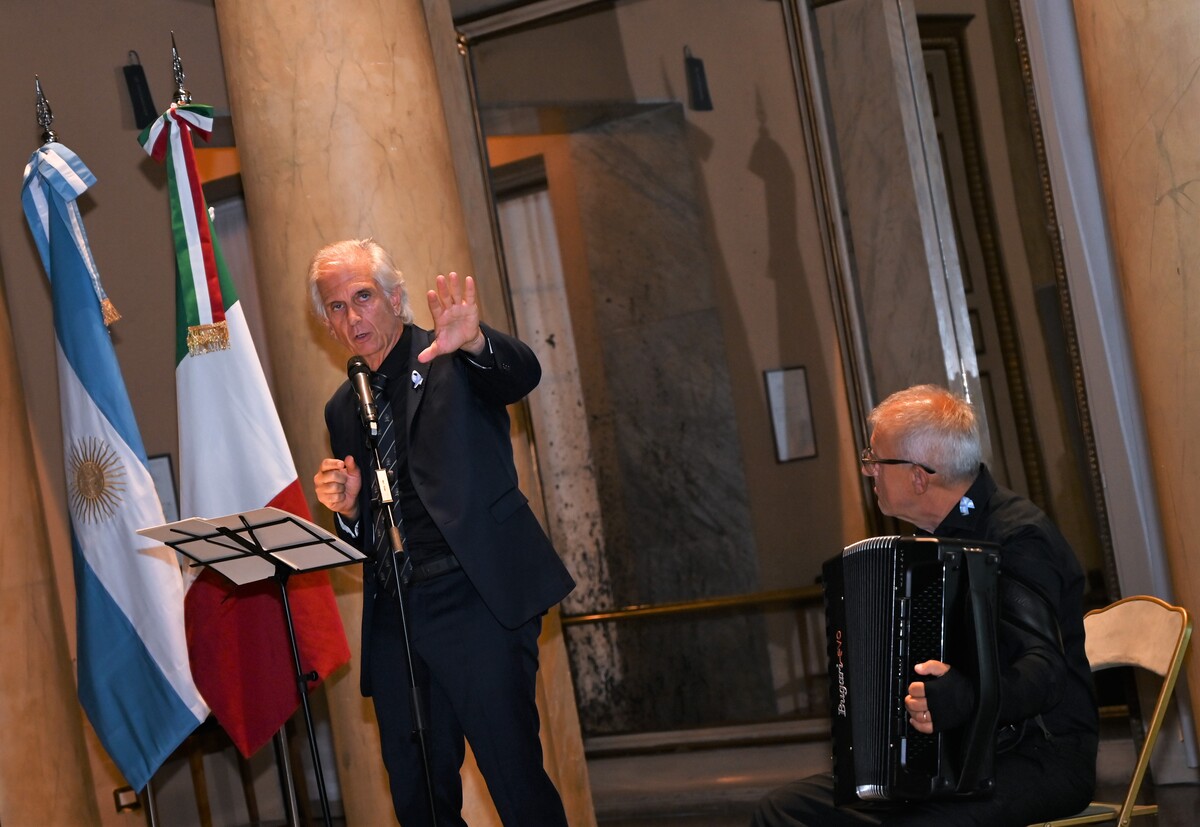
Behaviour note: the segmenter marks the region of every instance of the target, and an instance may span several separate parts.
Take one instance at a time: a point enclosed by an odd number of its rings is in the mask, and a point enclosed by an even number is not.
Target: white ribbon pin
[[[419,374],[417,370],[412,370],[411,378],[413,389],[418,389],[423,383],[424,380],[421,374]]]
[[[960,515],[968,515],[971,510],[976,507],[974,503],[968,496],[963,496],[960,501],[959,506]]]

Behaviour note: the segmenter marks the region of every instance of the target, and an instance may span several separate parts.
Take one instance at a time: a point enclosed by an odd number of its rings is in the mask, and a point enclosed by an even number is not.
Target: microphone
[[[359,410],[364,426],[368,428],[372,438],[378,436],[378,414],[370,382],[371,371],[362,356],[354,355],[349,360],[347,366],[348,376],[354,388],[357,397]]]

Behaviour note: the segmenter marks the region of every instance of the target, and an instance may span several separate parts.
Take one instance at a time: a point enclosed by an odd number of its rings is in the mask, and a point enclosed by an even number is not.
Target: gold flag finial
[[[43,129],[42,139],[43,143],[49,143],[57,141],[57,137],[50,127],[54,117],[50,106],[43,92],[39,77],[35,73],[36,110],[38,123]]]

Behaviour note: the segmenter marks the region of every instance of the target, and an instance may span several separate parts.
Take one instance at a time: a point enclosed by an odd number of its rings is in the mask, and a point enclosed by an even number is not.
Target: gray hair
[[[982,460],[979,429],[974,409],[970,403],[944,388],[933,385],[919,385],[891,394],[868,415],[868,423],[872,430],[883,421],[896,441],[896,449],[903,459],[928,465],[951,482],[974,479]]]
[[[321,321],[328,321],[327,312],[321,300],[318,279],[326,271],[345,266],[363,265],[383,293],[390,298],[399,290],[401,300],[400,321],[407,325],[414,321],[402,272],[397,269],[389,253],[372,238],[358,239],[348,239],[330,244],[322,248],[313,256],[308,273],[308,282],[312,307],[315,314]]]

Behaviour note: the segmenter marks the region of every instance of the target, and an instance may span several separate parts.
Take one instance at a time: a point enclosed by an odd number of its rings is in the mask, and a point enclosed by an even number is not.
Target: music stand
[[[192,566],[210,566],[238,586],[272,577],[279,583],[284,614],[307,731],[325,825],[331,825],[329,805],[308,699],[308,683],[318,680],[317,672],[303,673],[286,587],[291,574],[328,569],[365,560],[367,555],[309,521],[272,506],[212,519],[193,518],[141,529],[137,533],[163,543],[193,561]]]

